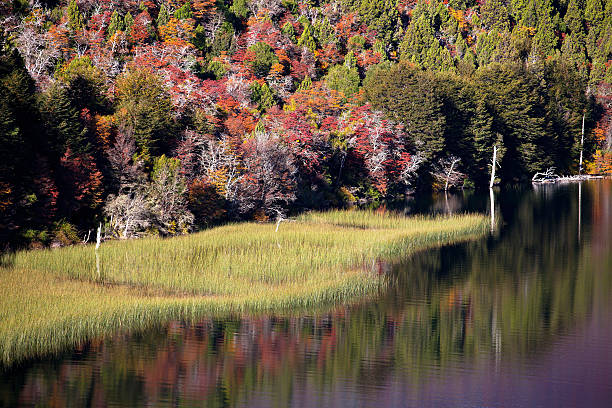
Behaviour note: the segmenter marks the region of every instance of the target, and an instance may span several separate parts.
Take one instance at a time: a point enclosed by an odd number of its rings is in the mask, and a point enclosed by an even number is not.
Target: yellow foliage
[[[12,190],[10,186],[8,184],[4,183],[0,183],[0,212],[4,211],[9,208],[12,204],[11,197]]]
[[[589,174],[605,174],[607,175],[612,174],[612,150],[604,150],[598,149],[595,153],[591,162],[587,163],[586,167]]]

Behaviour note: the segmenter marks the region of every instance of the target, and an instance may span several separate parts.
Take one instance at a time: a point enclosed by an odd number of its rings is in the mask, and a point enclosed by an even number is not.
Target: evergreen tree
[[[167,9],[165,5],[166,4],[161,4],[157,19],[157,26],[160,27],[166,25],[169,21],[170,17]],[[114,12],[113,15],[114,17]]]
[[[586,5],[584,15],[585,20],[591,30],[593,28],[599,29],[604,20],[604,15],[603,4],[602,0],[586,0]]]
[[[391,118],[404,124],[414,143],[428,163],[432,164],[444,151],[445,141],[446,120],[443,114],[443,102],[435,92],[436,86],[431,75],[424,75],[417,69],[406,63],[401,63],[393,66],[387,71],[381,69],[377,74],[377,78],[370,78],[366,92],[368,99],[376,109],[382,110]]]
[[[356,69],[357,67],[357,60],[353,52],[354,51],[349,51],[346,55],[344,60],[344,64],[347,68],[352,69]]]
[[[500,38],[499,32],[495,28],[488,33],[484,32],[479,35],[477,40],[476,53],[477,61],[479,66],[485,66],[494,61],[494,57],[495,57]]]
[[[317,48],[315,40],[313,36],[311,24],[307,23],[304,26],[304,30],[299,38],[297,43],[298,47],[305,47],[309,49],[314,52]]]
[[[199,25],[195,28],[194,33],[191,42],[195,47],[201,51],[205,51],[207,47],[207,43],[206,34],[204,27],[200,25]]]
[[[259,77],[265,77],[269,72],[273,64],[278,63],[278,58],[271,46],[264,42],[259,42],[248,48],[248,51],[254,54],[254,57],[250,64],[255,75]]]
[[[334,28],[327,17],[319,20],[313,26],[316,39],[317,42],[323,46],[334,42],[336,35]]]
[[[293,42],[295,43],[296,39],[296,35],[294,27],[292,23],[288,21],[282,26],[281,31],[281,32]]]
[[[118,31],[124,31],[124,21],[120,16],[117,10],[115,10],[111,16],[111,18],[107,31],[107,35],[110,37],[116,33]]]
[[[43,119],[48,141],[47,150],[52,153],[52,157],[57,161],[68,149],[77,154],[90,154],[93,149],[88,139],[86,130],[81,123],[79,119],[79,113],[72,104],[70,96],[67,89],[61,83],[55,83],[43,96],[42,109]]]
[[[561,55],[565,61],[573,65],[575,69],[579,71],[585,76],[587,71],[586,51],[584,39],[580,34],[574,35],[573,33],[566,35],[561,48]]]
[[[536,29],[536,33],[533,38],[531,51],[533,55],[537,55],[543,58],[547,56],[552,55],[558,44],[558,40],[555,34],[552,19],[548,13],[543,13],[539,19]]]
[[[193,14],[189,2],[186,2],[183,6],[177,9],[174,13],[174,18],[179,19],[177,20],[182,20],[190,18],[193,18]]]
[[[104,74],[98,68],[94,67],[89,57],[75,58],[68,64],[57,71],[56,76],[65,86],[72,105],[79,111],[86,108],[93,112],[104,112],[108,107],[108,102],[104,94],[105,92],[104,86],[105,82]]]
[[[357,10],[361,19],[368,27],[376,32],[377,38],[390,43],[393,39],[397,23],[399,19],[398,4],[398,0],[360,0]]]
[[[545,141],[550,135],[546,126],[545,117],[545,111],[542,105],[537,87],[538,82],[532,80],[529,74],[519,65],[510,65],[492,64],[487,67],[478,71],[475,80],[477,91],[475,98],[484,100],[492,110],[492,115],[494,119],[493,131],[502,135],[504,145],[507,150],[502,163],[500,176],[506,181],[530,178],[535,171],[542,171],[554,164],[548,151]]]
[[[130,34],[134,23],[134,19],[132,15],[128,12],[124,17],[124,24],[125,32],[128,34]]]
[[[115,115],[117,123],[127,129],[131,129],[141,154],[148,155],[153,155],[168,149],[175,127],[171,114],[172,104],[161,79],[149,71],[143,70],[134,70],[126,73],[117,80],[117,109]]]
[[[502,141],[498,139],[493,127],[493,117],[486,104],[483,100],[478,100],[474,109],[472,117],[469,124],[469,132],[473,139],[473,156],[472,161],[474,164],[474,169],[471,173],[471,177],[474,181],[476,185],[486,185],[490,171],[490,163],[492,158],[493,146],[496,145],[498,149],[498,160],[501,162],[504,155],[499,153],[503,151]]]
[[[328,87],[342,93],[347,97],[349,97],[357,93],[359,88],[360,80],[359,74],[356,68],[350,68],[344,64],[342,65],[337,65],[331,68],[328,73],[324,78]]]
[[[441,46],[439,42],[434,35],[434,31],[431,25],[431,20],[427,14],[423,13],[415,20],[413,20],[408,28],[399,48],[401,61],[409,61],[427,69],[440,70],[449,70],[454,68],[452,59],[447,49]]]
[[[234,0],[229,10],[237,17],[240,19],[246,19],[249,14],[249,10],[247,4],[247,0]]]
[[[80,12],[78,5],[75,0],[71,0],[68,6],[68,20],[71,30],[75,31],[80,30],[83,26],[83,18]]]
[[[499,32],[508,31],[509,27],[509,14],[504,0],[485,0],[480,10],[481,12],[481,23],[484,28],[488,30],[496,29]]]
[[[252,101],[258,105],[258,109],[260,112],[264,112],[270,108],[275,104],[275,100],[274,95],[272,91],[266,82],[261,85],[258,81],[254,81],[250,87],[251,93],[251,97]]]

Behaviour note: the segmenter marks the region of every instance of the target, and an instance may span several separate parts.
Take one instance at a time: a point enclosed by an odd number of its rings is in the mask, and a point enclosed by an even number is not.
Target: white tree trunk
[[[490,204],[491,228],[491,232],[495,232],[495,205],[494,192],[492,188],[490,188]]]
[[[496,168],[497,158],[497,149],[496,145],[494,145],[493,156],[491,173],[490,186],[490,188],[492,188],[494,184]]]
[[[101,242],[101,222],[97,230],[97,235],[95,251],[96,261],[96,268],[97,270],[98,280],[102,279],[101,278],[100,263],[98,250],[100,246]]]
[[[456,159],[452,161],[451,166],[446,178],[445,191],[449,190],[448,189],[449,179],[453,172],[454,167],[456,163],[460,161],[460,159]]]
[[[581,145],[580,155],[579,168],[579,174],[582,174],[583,162],[583,148],[584,142],[585,122],[585,114],[583,114],[582,123]]]

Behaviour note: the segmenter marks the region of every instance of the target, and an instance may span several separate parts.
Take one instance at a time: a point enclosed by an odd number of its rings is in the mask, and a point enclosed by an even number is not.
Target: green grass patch
[[[393,261],[420,250],[483,236],[488,228],[486,218],[478,215],[431,218],[365,211],[334,211],[303,215],[293,222],[282,223],[277,233],[273,224],[246,223],[229,225],[186,236],[169,239],[150,238],[130,241],[105,242],[99,250],[97,260],[93,246],[78,246],[54,250],[27,251],[15,254],[6,267],[0,268],[0,363],[9,364],[17,360],[54,352],[89,338],[110,334],[119,330],[139,330],[172,319],[189,319],[208,314],[278,312],[326,307],[374,295],[386,284],[385,277],[378,274],[373,262],[377,260]]]

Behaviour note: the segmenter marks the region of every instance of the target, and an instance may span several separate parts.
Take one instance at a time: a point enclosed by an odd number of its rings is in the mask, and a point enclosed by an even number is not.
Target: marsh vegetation
[[[478,215],[466,215],[450,217],[408,217],[398,214],[363,211],[335,211],[303,215],[294,221],[282,224],[276,233],[274,224],[245,223],[229,225],[186,236],[169,239],[152,238],[104,243],[99,249],[100,267],[98,271],[94,246],[78,246],[60,249],[19,252],[6,261],[0,273],[0,360],[6,364],[24,357],[41,355],[93,337],[109,334],[118,330],[138,330],[172,319],[188,319],[208,314],[277,311],[322,307],[370,296],[386,285],[385,273],[381,273],[381,264],[424,249],[484,236],[488,228],[486,218]]]

